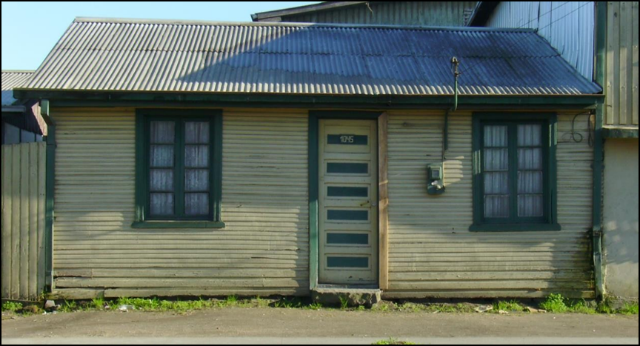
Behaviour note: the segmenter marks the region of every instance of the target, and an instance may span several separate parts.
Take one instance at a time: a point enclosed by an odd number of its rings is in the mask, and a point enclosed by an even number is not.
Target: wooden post
[[[379,183],[378,190],[378,214],[379,224],[378,228],[379,236],[379,288],[382,290],[388,290],[388,176],[387,139],[388,114],[385,112],[378,117],[378,179]]]

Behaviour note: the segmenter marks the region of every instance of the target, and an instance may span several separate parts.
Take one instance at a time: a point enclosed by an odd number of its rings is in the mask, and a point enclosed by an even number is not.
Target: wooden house
[[[48,149],[53,158],[47,172],[55,182],[46,201],[52,206],[52,251],[48,278],[53,292],[70,298],[134,296],[217,295],[305,295],[328,287],[380,289],[384,298],[457,297],[540,297],[557,292],[572,297],[595,298],[591,243],[594,149],[585,142],[572,141],[570,136],[588,136],[588,123],[573,121],[575,114],[593,111],[602,101],[602,87],[581,75],[531,29],[453,28],[387,25],[283,23],[242,23],[76,18],[25,87],[14,91],[17,99],[38,98],[50,124]]]

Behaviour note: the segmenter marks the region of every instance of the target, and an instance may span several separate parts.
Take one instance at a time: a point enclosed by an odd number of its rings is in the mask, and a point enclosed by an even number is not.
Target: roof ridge
[[[2,73],[33,73],[37,70],[1,70]]]
[[[359,28],[372,29],[376,28],[391,29],[403,29],[426,30],[478,32],[535,32],[535,29],[523,28],[500,28],[478,27],[457,27],[435,26],[409,25],[375,24],[324,23],[284,22],[253,22],[219,21],[189,20],[145,19],[121,18],[92,17],[76,17],[73,22],[76,23],[111,23],[134,24],[153,24],[176,25],[199,25],[222,26],[240,26],[263,27],[271,26],[280,27],[324,27],[347,28]]]

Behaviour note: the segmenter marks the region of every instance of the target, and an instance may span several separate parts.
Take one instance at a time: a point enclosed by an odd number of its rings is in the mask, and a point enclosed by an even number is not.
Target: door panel
[[[320,120],[319,125],[319,206],[320,210],[319,221],[319,283],[328,284],[364,284],[369,285],[377,283],[378,248],[377,219],[377,122],[372,120]]]

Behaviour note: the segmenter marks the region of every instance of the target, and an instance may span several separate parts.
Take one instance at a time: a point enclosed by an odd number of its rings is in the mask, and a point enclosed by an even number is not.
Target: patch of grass
[[[76,301],[69,301],[65,300],[61,305],[59,309],[60,312],[72,312],[78,309],[78,307]]]
[[[493,312],[499,312],[500,310],[510,312],[520,312],[525,311],[525,307],[522,306],[519,302],[515,300],[512,300],[507,302],[505,301],[499,301],[493,304]]]
[[[274,303],[274,306],[280,308],[302,308],[303,306],[302,301],[297,297],[282,297]]]
[[[91,306],[95,309],[100,310],[104,309],[105,303],[104,299],[102,298],[93,298],[91,302]]]
[[[237,296],[233,295],[230,295],[229,297],[228,295],[225,301],[225,302],[227,306],[233,306],[237,304],[238,300]]]
[[[583,299],[571,299],[563,297],[561,294],[551,294],[539,305],[548,312],[557,313],[577,313],[594,314],[599,312],[602,313],[612,313],[613,311],[608,302],[602,302],[595,308],[591,306]]]
[[[389,339],[376,341],[377,342],[372,343],[372,345],[414,345],[415,343],[407,341],[401,341],[390,337]]]
[[[349,300],[348,297],[344,297],[341,295],[338,297],[340,301],[340,306],[342,310],[347,309]]]
[[[543,309],[549,312],[562,313],[567,312],[568,308],[566,304],[564,297],[560,294],[555,294],[551,293],[540,305]]]
[[[634,303],[625,303],[622,308],[620,308],[617,312],[622,314],[629,315],[638,315],[639,311],[639,306],[637,302],[632,302]]]
[[[2,304],[2,310],[3,312],[6,311],[16,312],[20,310],[22,310],[23,306],[22,303],[16,302],[7,301],[3,303]]]
[[[316,302],[309,305],[308,308],[312,310],[319,310],[323,308],[323,305],[321,303],[317,302]]]

